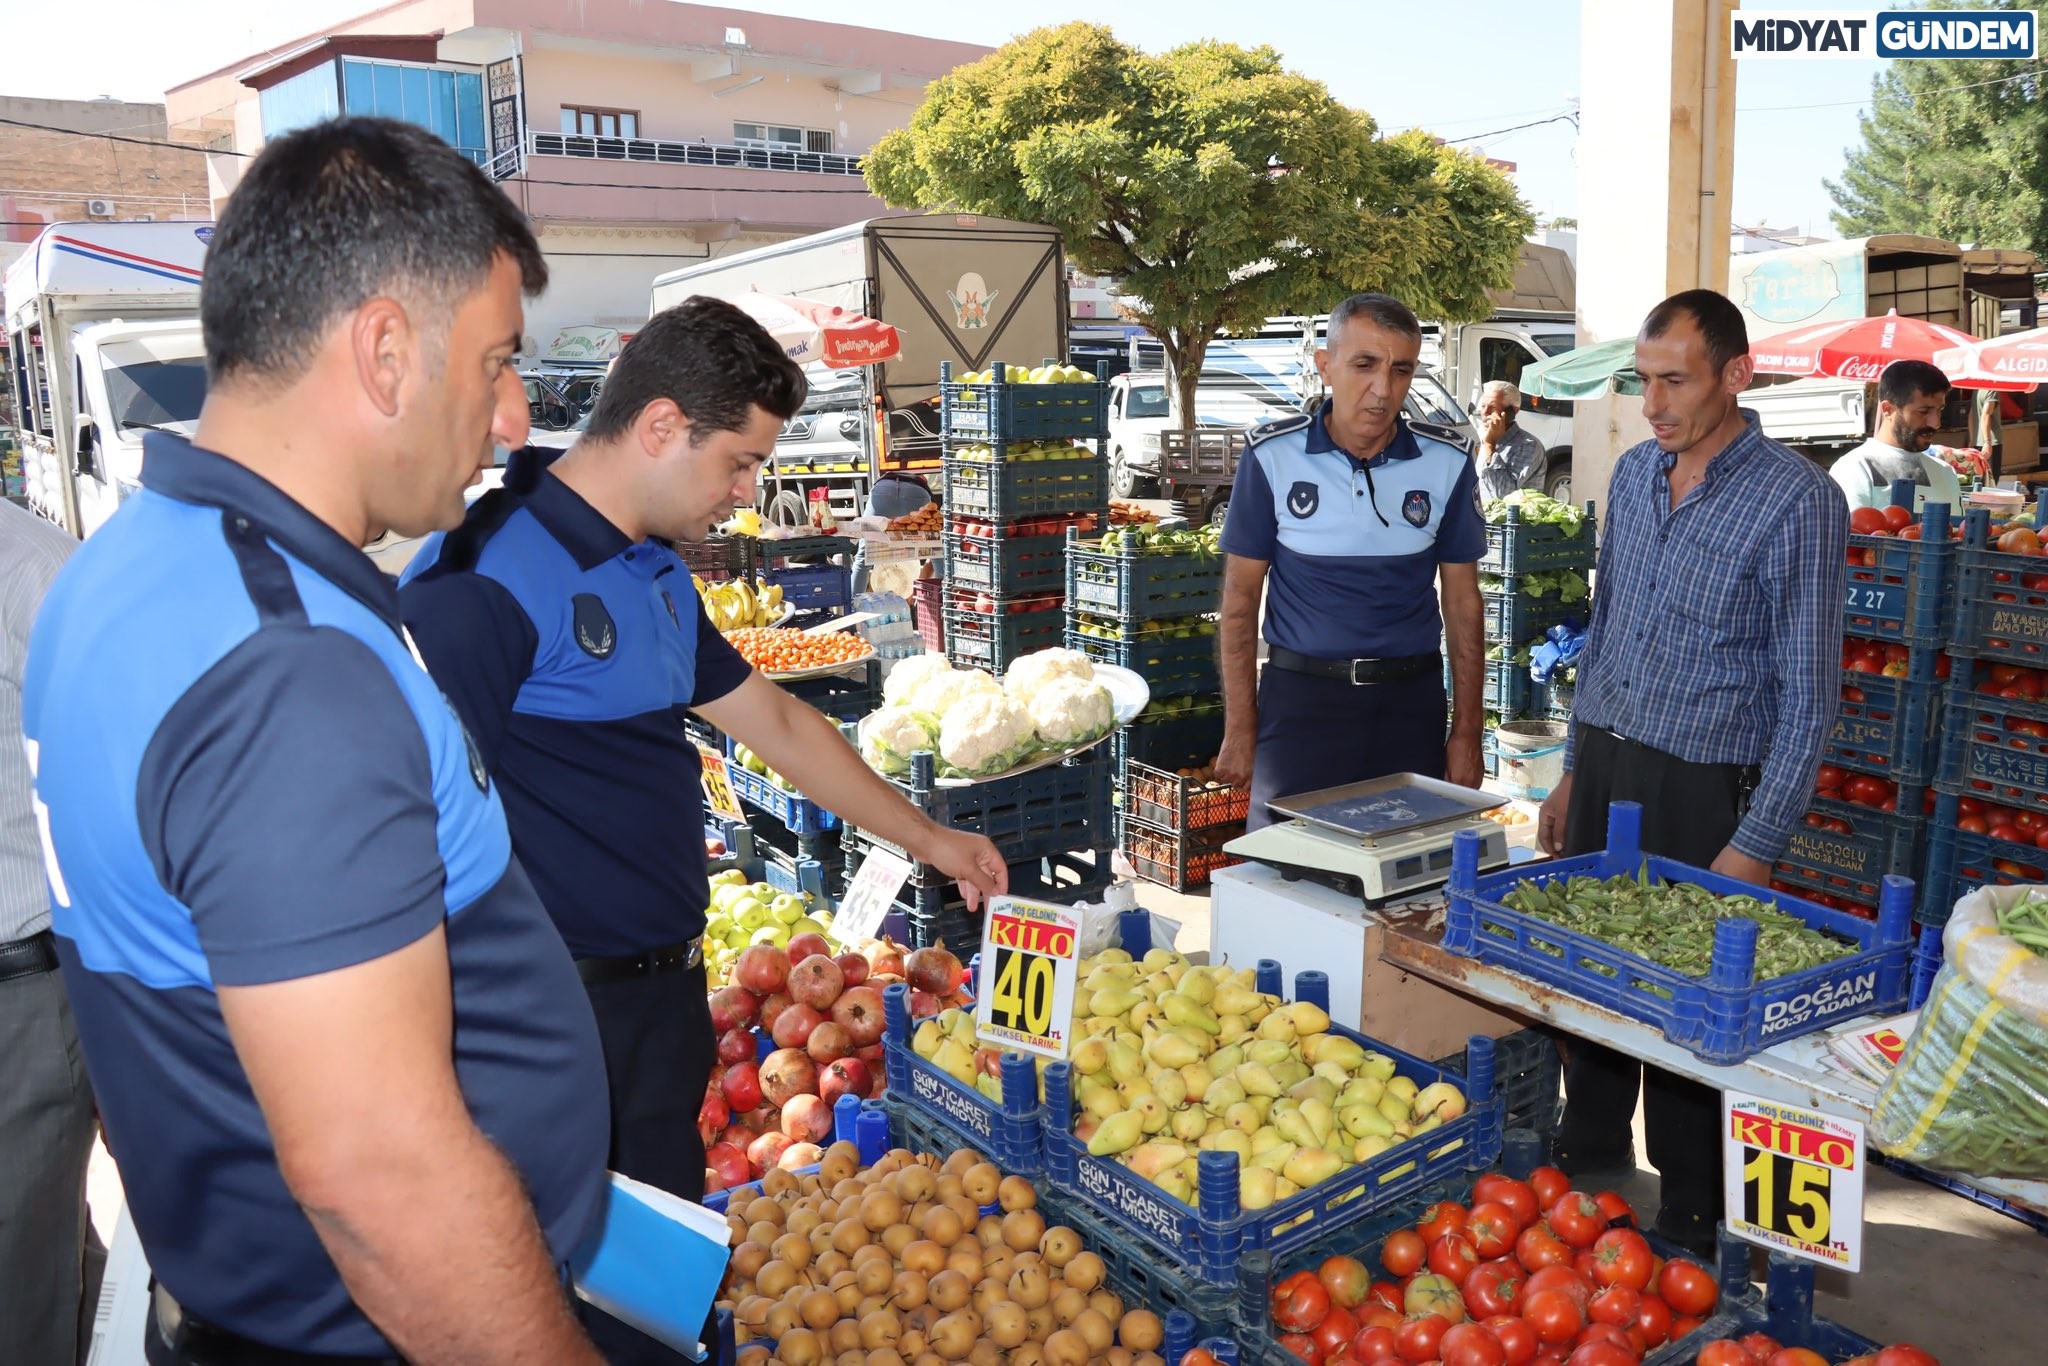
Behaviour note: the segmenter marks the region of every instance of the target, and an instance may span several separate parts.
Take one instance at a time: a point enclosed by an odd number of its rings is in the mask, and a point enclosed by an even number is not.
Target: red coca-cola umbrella
[[[1818,376],[1875,382],[1889,364],[1901,360],[1932,361],[1935,353],[1976,343],[1975,336],[1951,327],[1899,315],[1894,310],[1881,317],[1847,319],[1800,328],[1753,342],[1749,350],[1757,372],[1805,377]]]
[[[1958,386],[2016,392],[2028,391],[2048,380],[2048,327],[2001,336],[1938,353],[1932,360]]]
[[[759,321],[798,363],[820,362],[829,368],[853,368],[896,359],[902,352],[897,328],[856,311],[795,296],[774,295],[751,292],[737,296],[731,301]]]

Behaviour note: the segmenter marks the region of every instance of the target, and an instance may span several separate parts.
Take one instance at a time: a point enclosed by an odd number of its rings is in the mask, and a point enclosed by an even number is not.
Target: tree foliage
[[[1423,133],[1380,139],[1370,116],[1337,103],[1322,84],[1283,69],[1276,51],[1203,41],[1152,56],[1120,42],[1107,27],[1078,22],[1036,30],[936,81],[908,126],[884,137],[865,160],[873,191],[893,206],[956,210],[1051,224],[1062,231],[1069,259],[1082,271],[1116,279],[1134,320],[1160,339],[1174,378],[1179,420],[1189,422],[1203,354],[1215,333],[1254,330],[1270,315],[1321,313],[1349,293],[1378,289],[1400,297],[1425,317],[1469,321],[1492,311],[1488,291],[1511,285],[1523,237],[1534,222],[1505,177],[1472,154],[1436,145]]]
[[[1997,58],[1894,62],[1873,81],[1873,102],[1859,120],[1863,145],[1850,150],[1841,180],[1826,182],[1837,209],[1831,215],[1835,228],[1850,237],[1890,232],[1914,233],[1983,246],[2027,248],[2048,258],[2048,69],[2041,63]],[[1931,8],[1972,8],[1944,0]],[[2037,27],[2046,15],[2036,6]]]

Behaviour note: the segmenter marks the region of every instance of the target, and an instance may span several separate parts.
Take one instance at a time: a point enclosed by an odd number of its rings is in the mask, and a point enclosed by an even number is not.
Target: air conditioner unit
[[[104,199],[89,199],[86,203],[86,211],[89,217],[112,217],[116,211],[115,205],[112,201]]]
[[[139,222],[155,222],[155,216],[152,212],[134,216],[130,221]]]

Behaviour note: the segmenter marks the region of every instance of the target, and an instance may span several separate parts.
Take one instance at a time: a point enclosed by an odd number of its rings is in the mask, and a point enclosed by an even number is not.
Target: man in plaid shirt
[[[1623,454],[1612,476],[1587,647],[1581,659],[1564,779],[1542,806],[1538,834],[1547,852],[1571,856],[1605,847],[1609,802],[1625,800],[1643,805],[1642,849],[1762,886],[1808,804],[1839,699],[1848,513],[1839,490],[1820,467],[1764,436],[1737,400],[1753,378],[1745,326],[1735,304],[1711,290],[1673,295],[1650,313],[1638,337],[1635,360],[1654,437]],[[1567,1107],[1558,1145],[1560,1165],[1575,1173],[1630,1164],[1638,1076],[1643,1077],[1648,1157],[1663,1177],[1658,1232],[1695,1250],[1710,1252],[1721,1198],[1717,1097],[1712,1089],[1575,1039],[1567,1062]]]

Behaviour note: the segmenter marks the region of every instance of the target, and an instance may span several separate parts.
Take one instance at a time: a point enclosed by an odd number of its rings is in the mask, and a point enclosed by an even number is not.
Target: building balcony
[[[529,131],[530,154],[537,157],[569,157],[593,160],[625,161],[853,177],[862,176],[861,159],[853,156],[679,140],[604,137]]]

